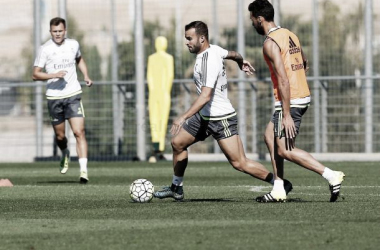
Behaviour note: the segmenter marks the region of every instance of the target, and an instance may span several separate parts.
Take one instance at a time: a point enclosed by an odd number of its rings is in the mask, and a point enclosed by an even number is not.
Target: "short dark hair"
[[[259,15],[260,16],[264,17],[266,21],[270,21],[269,22],[274,20],[274,9],[271,3],[267,0],[256,0],[249,4],[248,9],[256,19]]]
[[[197,35],[201,35],[205,36],[205,37],[207,41],[209,40],[208,33],[208,28],[206,24],[204,22],[200,21],[193,21],[185,26],[185,31],[190,30],[188,29],[194,28]]]
[[[63,25],[65,29],[66,27],[66,23],[65,19],[58,17],[54,17],[56,18],[51,19],[50,23],[50,27],[53,26],[58,26],[61,22]]]

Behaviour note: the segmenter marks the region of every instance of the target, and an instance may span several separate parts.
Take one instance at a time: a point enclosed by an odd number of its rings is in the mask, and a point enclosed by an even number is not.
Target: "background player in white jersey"
[[[34,64],[33,76],[33,80],[47,80],[47,89],[46,93],[50,118],[55,133],[57,145],[62,150],[62,156],[60,166],[60,171],[63,175],[67,172],[70,158],[70,153],[67,147],[67,139],[65,135],[65,120],[68,119],[77,142],[76,146],[80,167],[80,183],[87,183],[88,179],[87,164],[87,142],[85,137],[84,118],[85,116],[81,99],[82,90],[79,82],[77,78],[76,63],[84,76],[85,83],[88,87],[92,86],[92,80],[89,78],[86,64],[81,55],[79,44],[76,40],[65,38],[66,32],[66,23],[64,19],[57,17],[50,20],[50,27],[51,39],[41,46]]]
[[[173,136],[171,141],[173,152],[173,164],[174,172],[172,185],[156,192],[154,196],[158,198],[163,198],[172,197],[177,200],[181,200],[184,198],[183,187],[183,179],[188,160],[188,153],[187,148],[196,142],[205,140],[210,134],[217,140],[220,147],[232,166],[237,170],[245,173],[262,180],[273,183],[273,174],[268,171],[262,164],[253,161],[246,158],[242,143],[238,133],[238,122],[236,113],[229,100],[227,94],[227,81],[226,70],[224,64],[224,59],[229,59],[237,62],[241,70],[245,71],[248,75],[252,74],[254,70],[250,63],[244,60],[240,54],[234,51],[228,51],[218,46],[209,44],[208,35],[208,29],[206,24],[200,21],[195,21],[185,26],[185,32],[186,44],[191,53],[197,54],[196,61],[194,68],[194,78],[197,90],[199,96],[189,109],[172,123],[171,132]],[[287,181],[287,190],[291,190],[291,183]]]

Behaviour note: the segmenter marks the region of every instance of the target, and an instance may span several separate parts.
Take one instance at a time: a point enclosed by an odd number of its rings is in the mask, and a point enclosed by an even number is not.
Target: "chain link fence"
[[[379,104],[380,40],[380,3],[376,1],[342,1],[278,0],[273,2],[279,9],[277,24],[294,31],[299,37],[310,63],[309,84],[312,94],[312,104],[303,120],[297,146],[311,152],[330,153],[367,153],[366,128],[368,121],[368,91],[372,93],[371,101],[371,152],[376,153],[380,151]],[[92,88],[84,87],[83,100],[86,117],[86,135],[89,142],[89,158],[103,160],[132,160],[137,158],[137,129],[144,129],[146,137],[145,149],[148,155],[151,150],[147,100],[148,94],[146,87],[145,119],[142,125],[136,123],[136,79],[134,31],[135,9],[134,1],[118,0],[109,1],[91,0],[41,0],[41,43],[49,39],[49,19],[64,13],[68,22],[68,36],[80,41],[82,53],[88,65],[90,77],[96,82]],[[38,122],[36,116],[36,99],[44,99],[43,92],[36,94],[35,88],[39,83],[31,82],[32,67],[35,53],[33,45],[35,23],[33,19],[35,1],[5,0],[0,11],[0,152],[0,161],[7,162],[18,161],[49,160],[59,156],[47,112],[46,101],[42,102],[42,149],[38,156],[36,147],[37,139],[36,131]],[[173,55],[175,60],[175,79],[172,91],[172,102],[168,129],[174,118],[186,110],[196,98],[195,86],[192,82],[192,69],[195,58],[184,45],[184,25],[194,20],[201,20],[209,24],[210,41],[230,50],[238,50],[238,1],[198,0],[189,1],[169,0],[144,0],[143,5],[144,39],[144,58],[155,52],[154,41],[160,34],[168,39],[168,53]],[[229,78],[229,95],[234,107],[238,110],[241,104],[240,97],[245,96],[244,117],[239,114],[239,119],[246,122],[239,127],[244,131],[246,140],[245,146],[248,153],[264,155],[267,151],[263,141],[264,129],[272,114],[272,94],[268,71],[262,56],[263,37],[257,35],[250,23],[247,7],[251,1],[242,1],[244,8],[244,51],[240,51],[256,68],[256,74],[254,78],[239,79],[237,65],[227,62],[227,74]],[[372,75],[366,74],[366,5],[372,3]],[[190,148],[192,153],[204,154],[218,152],[211,138]],[[313,24],[314,6],[318,6],[318,39],[313,38]],[[315,55],[312,48],[318,44],[318,72],[314,72]],[[165,153],[171,154],[170,137],[168,133],[166,143]],[[69,140],[71,151],[75,153],[75,139],[70,135]],[[115,141],[114,129],[117,121],[121,130]],[[117,106],[119,118],[114,120],[114,110]],[[244,81],[244,88],[239,87],[239,81]],[[116,60],[112,56],[113,51],[117,53]]]

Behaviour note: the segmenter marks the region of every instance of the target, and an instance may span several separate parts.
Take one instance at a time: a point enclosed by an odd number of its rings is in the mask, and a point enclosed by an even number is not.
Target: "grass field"
[[[154,164],[123,162],[90,163],[90,181],[86,186],[78,183],[79,167],[77,163],[72,163],[67,175],[59,175],[58,162],[30,164],[0,164],[0,178],[9,178],[15,187],[0,187],[0,249],[146,249],[309,249],[379,249],[380,239],[380,190],[379,179],[380,167],[378,163],[325,163],[333,169],[345,171],[346,177],[342,188],[343,198],[334,203],[329,202],[329,192],[327,182],[317,175],[289,163],[286,164],[286,177],[293,182],[294,190],[289,196],[289,202],[278,204],[262,204],[254,201],[254,197],[270,191],[271,187],[265,183],[233,170],[227,163],[200,163],[190,162],[185,178],[185,201],[157,200],[144,204],[132,203],[129,198],[129,183],[138,178],[147,178],[158,188],[171,182],[172,171],[170,162]],[[270,169],[269,163],[264,163]]]

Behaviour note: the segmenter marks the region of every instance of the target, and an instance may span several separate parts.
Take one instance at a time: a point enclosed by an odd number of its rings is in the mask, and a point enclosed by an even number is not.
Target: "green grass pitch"
[[[129,184],[135,179],[146,178],[154,184],[156,189],[171,183],[172,170],[170,162],[160,162],[156,164],[124,162],[89,162],[89,183],[85,185],[78,184],[79,168],[78,163],[72,162],[66,175],[59,174],[58,162],[23,164],[0,164],[0,178],[9,178],[15,187],[0,187],[0,249],[137,249],[141,250],[160,249],[305,249],[379,249],[380,239],[380,188],[379,179],[380,167],[378,163],[346,162],[325,164],[333,169],[344,171],[346,176],[342,189],[343,198],[334,203],[329,202],[328,183],[320,176],[290,163],[286,163],[286,177],[294,184],[294,190],[290,193],[288,202],[279,204],[261,204],[254,201],[255,197],[270,191],[271,187],[267,184],[235,170],[227,163],[195,163],[190,161],[184,181],[185,198],[184,202],[176,202],[170,199],[162,200],[154,199],[149,203],[144,204],[132,203],[129,197]],[[271,169],[270,163],[265,163],[267,168]]]

